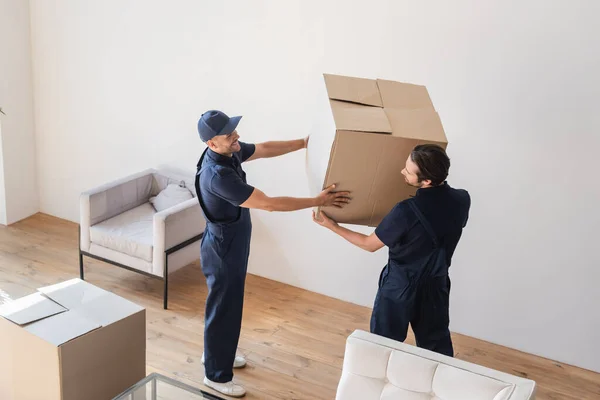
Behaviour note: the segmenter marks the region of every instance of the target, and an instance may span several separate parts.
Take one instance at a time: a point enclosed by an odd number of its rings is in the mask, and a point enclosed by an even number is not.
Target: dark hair
[[[418,167],[419,171],[417,175],[420,181],[427,180],[431,180],[432,187],[444,183],[448,175],[450,166],[450,160],[443,148],[437,145],[431,144],[417,145],[411,153],[411,159]]]

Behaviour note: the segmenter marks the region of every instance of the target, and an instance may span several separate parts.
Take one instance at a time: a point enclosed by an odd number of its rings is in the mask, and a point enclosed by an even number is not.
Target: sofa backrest
[[[529,400],[534,398],[535,382],[405,344],[363,331],[357,330],[347,339],[342,375],[337,390],[336,400],[381,400],[385,399],[414,400]]]

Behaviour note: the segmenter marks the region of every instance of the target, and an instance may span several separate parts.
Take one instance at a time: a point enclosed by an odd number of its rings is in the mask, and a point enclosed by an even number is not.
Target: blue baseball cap
[[[234,131],[242,118],[241,116],[229,117],[223,112],[216,110],[209,110],[202,114],[198,122],[198,131],[201,139],[204,143],[218,135],[228,135]]]

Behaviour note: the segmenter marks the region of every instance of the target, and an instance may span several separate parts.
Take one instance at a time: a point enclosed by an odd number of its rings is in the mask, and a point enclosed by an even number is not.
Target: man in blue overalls
[[[209,291],[206,302],[203,362],[205,366],[204,384],[228,396],[241,397],[246,393],[242,386],[233,383],[233,368],[245,367],[245,359],[236,355],[241,327],[245,280],[250,247],[251,229],[250,208],[272,211],[292,211],[326,205],[342,207],[349,202],[348,192],[333,192],[333,185],[314,198],[270,197],[248,184],[241,164],[251,160],[278,156],[306,148],[308,139],[250,144],[240,142],[236,129],[241,117],[229,117],[221,111],[211,110],[203,114],[198,122],[199,135],[207,147],[197,165],[197,172],[195,185],[197,196],[207,222],[207,226],[201,244],[201,264]]]
[[[389,261],[381,273],[378,288],[371,319],[371,332],[399,341],[405,341],[409,322],[415,335],[417,346],[450,356],[454,355],[449,328],[449,304],[450,282],[448,272],[453,254],[467,222],[470,206],[470,197],[467,191],[451,188],[446,181],[450,165],[450,161],[443,148],[435,145],[421,145],[416,147],[408,158],[402,173],[408,184],[419,188],[414,197],[398,203],[382,221],[370,237],[341,227],[323,213],[319,216],[313,215],[313,219],[358,247],[371,252],[377,251],[385,245],[389,248]]]

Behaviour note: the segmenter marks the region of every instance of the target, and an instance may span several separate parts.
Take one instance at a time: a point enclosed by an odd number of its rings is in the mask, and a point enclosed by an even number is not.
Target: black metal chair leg
[[[84,270],[83,259],[83,255],[81,252],[81,250],[79,250],[79,255],[80,273],[80,277],[83,281],[84,279]]]
[[[163,281],[164,281],[164,287],[163,291],[164,301],[164,309],[168,309],[168,282],[169,278],[168,261],[168,256],[173,253],[188,246],[193,243],[199,240],[203,237],[203,232],[173,247],[166,250],[164,254],[165,260],[164,266],[165,266]],[[81,227],[79,227],[80,234],[79,241],[79,252],[80,274],[80,278],[84,280],[84,271],[83,256],[89,257],[103,262],[118,266],[119,267],[151,277],[160,279],[160,277],[151,273],[138,270],[128,266],[93,254],[86,251],[81,251]]]
[[[167,309],[168,295],[168,254],[165,253],[165,262],[164,279],[163,277],[164,283],[164,307],[165,311]]]
[[[84,272],[83,259],[83,255],[81,249],[81,225],[79,225],[78,228],[78,248],[79,254],[80,274],[80,279],[84,281]]]

